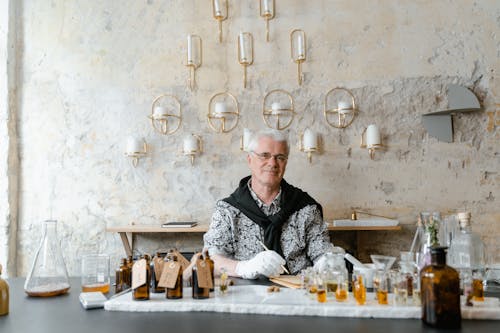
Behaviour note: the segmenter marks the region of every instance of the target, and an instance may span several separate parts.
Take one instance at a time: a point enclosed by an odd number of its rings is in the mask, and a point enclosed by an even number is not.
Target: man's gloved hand
[[[258,277],[258,275],[271,276],[275,276],[280,274],[284,271],[281,265],[283,265],[287,262],[276,252],[271,250],[267,250],[259,253],[253,258],[249,260],[239,262],[236,267],[236,274],[243,278],[248,279],[254,279]]]
[[[324,253],[320,258],[318,258],[314,264],[314,269],[318,272],[323,272],[326,268],[328,263],[327,262],[327,257]]]

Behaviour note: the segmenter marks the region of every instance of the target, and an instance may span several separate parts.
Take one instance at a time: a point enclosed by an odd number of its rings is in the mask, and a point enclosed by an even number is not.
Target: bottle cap
[[[430,247],[431,254],[435,254],[446,253],[446,250],[449,248],[446,246],[434,246]]]

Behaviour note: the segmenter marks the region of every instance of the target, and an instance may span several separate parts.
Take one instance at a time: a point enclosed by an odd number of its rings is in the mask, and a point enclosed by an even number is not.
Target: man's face
[[[260,138],[256,149],[248,155],[247,159],[252,175],[252,183],[255,182],[262,186],[273,187],[278,187],[284,175],[286,167],[288,155],[287,146],[285,142],[281,142],[275,141],[271,138],[267,137]]]

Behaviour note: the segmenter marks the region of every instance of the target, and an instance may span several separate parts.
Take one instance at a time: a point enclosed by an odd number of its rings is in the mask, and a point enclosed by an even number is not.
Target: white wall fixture
[[[233,130],[238,125],[239,119],[239,107],[237,99],[231,94],[226,92],[222,92],[214,95],[209,101],[207,119],[210,128],[217,133],[227,133]]]
[[[295,114],[294,109],[294,101],[290,93],[281,89],[271,90],[264,98],[263,105],[263,118],[265,123],[268,127],[280,130],[288,128],[292,123]]]
[[[306,128],[304,132],[299,136],[299,147],[300,151],[307,153],[307,155],[309,163],[313,162],[312,161],[312,153],[315,153],[319,151],[319,145],[318,134],[314,131],[308,128]]]
[[[138,138],[133,136],[129,136],[127,139],[126,149],[125,152],[125,156],[131,158],[132,164],[135,167],[137,167],[140,158],[145,157],[147,154],[147,145],[146,141],[142,138]]]
[[[447,88],[447,95],[448,105],[445,110],[438,111],[425,114],[422,117],[423,124],[430,135],[441,141],[453,143],[453,128],[452,115],[458,113],[464,112],[479,111],[481,108],[480,104],[476,96],[468,89],[462,86],[454,84],[450,84]]]
[[[275,0],[259,0],[260,2],[259,4],[260,16],[264,18],[266,23],[266,42],[269,42],[269,20],[273,19],[275,15]]]
[[[185,155],[190,157],[191,161],[191,165],[193,165],[195,156],[201,154],[203,151],[203,145],[202,138],[199,136],[194,134],[190,134],[184,138],[183,143],[182,153]]]
[[[303,79],[302,67],[302,63],[306,61],[306,36],[304,31],[300,29],[295,29],[291,31],[290,35],[291,57],[294,62],[297,63],[297,67],[298,81],[299,85],[302,85]]]
[[[343,88],[333,88],[325,95],[324,106],[324,116],[327,123],[331,126],[337,128],[345,128],[352,124],[357,114],[356,103],[354,96],[350,90]]]
[[[240,150],[242,151],[249,152],[248,145],[249,147],[250,140],[252,135],[253,135],[252,131],[247,128],[244,128],[242,136],[240,142]]]
[[[187,35],[187,58],[186,65],[189,69],[189,74],[188,83],[191,91],[196,87],[196,82],[195,73],[196,69],[200,67],[202,63],[202,41],[200,36],[192,34]]]
[[[369,151],[370,159],[374,160],[374,155],[375,151],[383,148],[384,147],[381,141],[381,137],[380,132],[378,128],[375,124],[371,124],[364,130],[361,136],[361,143],[360,148],[367,148]]]
[[[151,119],[151,124],[155,131],[163,135],[169,135],[175,133],[179,128],[182,121],[182,113],[181,106],[179,100],[175,96],[167,94],[162,94],[155,99],[152,104],[151,110],[151,114],[147,117]]]
[[[247,84],[246,85],[247,77],[247,66],[250,66],[253,62],[253,37],[251,33],[245,32],[240,32],[238,36],[237,46],[238,50],[238,59],[239,63],[243,66],[244,71],[243,80],[243,87],[246,88]]]
[[[226,0],[212,0],[213,10],[213,16],[218,22],[219,27],[218,28],[218,37],[219,43],[222,43],[222,21],[226,20],[228,16],[228,1]]]

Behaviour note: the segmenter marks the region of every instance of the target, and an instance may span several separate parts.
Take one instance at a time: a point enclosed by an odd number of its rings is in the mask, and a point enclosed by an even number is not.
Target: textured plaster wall
[[[304,189],[322,203],[328,220],[350,216],[351,207],[398,217],[404,227],[402,232],[359,233],[356,237],[362,260],[371,252],[394,254],[409,248],[418,211],[438,210],[444,213],[467,209],[473,213],[474,225],[499,263],[500,205],[500,112],[499,55],[500,3],[491,1],[277,1],[276,18],[270,22],[271,43],[264,42],[264,20],[258,16],[258,1],[229,1],[229,19],[223,22],[224,42],[217,44],[217,24],[211,15],[210,0],[94,1],[31,0],[18,2],[17,44],[19,76],[15,86],[18,95],[16,109],[20,159],[17,240],[7,245],[17,256],[17,274],[26,276],[40,237],[41,221],[50,218],[59,220],[59,235],[70,275],[79,275],[79,257],[86,252],[112,253],[114,262],[123,253],[119,236],[105,232],[106,226],[122,226],[131,223],[150,225],[169,219],[192,219],[208,224],[215,201],[229,194],[247,171],[245,157],[238,148],[242,128],[264,128],[261,112],[263,98],[271,89],[283,88],[293,95],[298,113],[288,132],[293,146],[285,179]],[[451,82],[469,87],[481,100],[483,111],[454,116],[454,143],[442,143],[429,136],[421,124],[421,115],[446,105],[446,86]],[[322,113],[324,95],[333,87],[349,87],[359,103],[360,115],[349,128],[340,130],[326,126]],[[208,102],[215,93],[229,91],[237,97],[242,115],[237,130],[227,134],[216,134],[208,129],[206,115]],[[153,99],[163,93],[177,95],[185,116],[180,130],[173,136],[156,135],[147,119]],[[185,66],[186,34],[195,33],[203,38],[203,66],[196,72],[198,87],[192,93],[186,85],[188,71]],[[289,58],[289,32],[296,27],[306,31],[308,58],[303,67],[306,82],[298,87],[295,66]],[[201,246],[200,237],[173,235],[166,237],[142,237],[137,241],[139,250],[151,252],[160,247],[176,246],[190,250]],[[242,88],[242,69],[237,60],[236,37],[241,30],[254,33],[255,63],[248,68],[248,89]],[[308,127],[320,132],[323,141],[322,152],[310,164],[296,146],[298,133]],[[379,125],[387,148],[370,160],[367,151],[358,147],[361,133],[370,122]],[[134,169],[123,154],[127,135],[143,135],[152,153]],[[183,137],[192,132],[203,136],[204,152],[192,165],[179,152]],[[354,237],[333,232],[334,242]],[[8,236],[0,235],[1,245]],[[6,218],[2,202],[2,221]],[[1,131],[2,139],[10,136]]]

